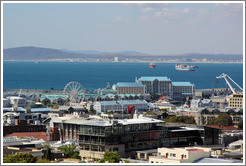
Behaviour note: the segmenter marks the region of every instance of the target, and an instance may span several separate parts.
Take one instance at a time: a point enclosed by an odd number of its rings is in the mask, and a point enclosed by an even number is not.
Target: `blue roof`
[[[141,87],[145,86],[141,83],[131,82],[119,82],[114,86],[123,87],[133,87],[131,86],[137,87]]]
[[[172,82],[173,86],[195,86],[189,82]]]
[[[143,76],[145,77],[141,77],[137,80],[142,81],[154,81],[156,79],[159,81],[171,81],[170,78],[166,77],[160,77],[162,76],[155,77]]]

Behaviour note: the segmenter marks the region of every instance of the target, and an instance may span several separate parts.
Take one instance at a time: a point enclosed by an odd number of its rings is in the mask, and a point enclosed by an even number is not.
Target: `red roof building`
[[[234,126],[218,127],[220,126],[212,125],[207,125],[207,127],[211,127],[220,129],[225,130],[237,130],[238,128]]]
[[[32,137],[38,140],[40,139],[44,139],[42,140],[47,141],[47,136],[46,132],[15,132],[11,134],[10,134],[4,137],[14,136],[26,138],[24,137]]]

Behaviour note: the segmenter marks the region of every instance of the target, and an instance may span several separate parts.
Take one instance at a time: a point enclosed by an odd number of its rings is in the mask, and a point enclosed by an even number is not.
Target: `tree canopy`
[[[166,118],[166,122],[173,123],[181,123],[192,124],[196,124],[195,119],[193,117],[189,116],[169,116]]]
[[[99,160],[99,163],[105,163],[107,161],[110,163],[120,163],[118,162],[122,161],[120,157],[117,153],[118,152],[106,152],[101,160]]]
[[[206,123],[209,125],[216,125],[222,127],[230,126],[234,124],[233,123],[231,116],[225,113],[221,113],[223,114],[219,114],[216,119],[215,117],[211,119]]]
[[[223,114],[218,115],[217,120],[216,118],[217,125],[223,127],[227,126],[231,126],[233,124],[231,116],[225,113],[221,113]]]
[[[5,155],[4,153],[3,158],[3,162],[6,163],[35,163],[37,160],[37,156],[33,156],[32,154],[28,153],[18,153],[20,154],[15,154]]]
[[[47,144],[43,146],[45,147],[47,151],[44,157],[45,159],[49,160],[53,160],[52,148],[51,147],[49,144]]]
[[[243,122],[239,122],[238,125],[237,123],[238,129],[242,130],[243,128]]]
[[[81,157],[79,155],[79,151],[74,144],[70,144],[68,145],[64,145],[57,148],[63,152],[65,156],[63,157],[68,158],[81,159]]]

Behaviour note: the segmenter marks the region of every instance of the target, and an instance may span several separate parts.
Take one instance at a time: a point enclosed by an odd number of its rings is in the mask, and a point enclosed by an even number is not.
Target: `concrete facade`
[[[113,88],[111,89],[117,90],[119,94],[144,94],[146,93],[146,89],[145,85],[141,84],[143,83],[129,82],[119,82],[111,87]]]
[[[149,159],[149,163],[191,163],[199,159],[207,157],[210,157],[211,153],[210,148],[205,148],[189,147],[187,148],[158,148],[158,156],[150,156]]]

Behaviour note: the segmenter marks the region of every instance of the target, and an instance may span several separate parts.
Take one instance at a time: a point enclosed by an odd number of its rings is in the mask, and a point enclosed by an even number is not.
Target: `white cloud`
[[[152,7],[146,7],[140,10],[143,12],[149,12],[154,10],[154,8]]]
[[[189,13],[190,9],[189,11],[189,8],[186,8],[181,12],[185,14],[188,13]]]
[[[238,13],[242,14],[243,10],[243,4],[241,3],[218,3],[216,4],[215,5],[216,9],[220,12],[221,12],[232,15],[233,14],[238,14]]]

